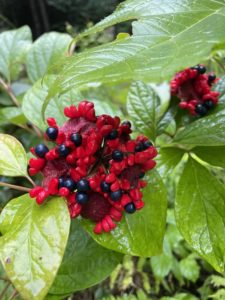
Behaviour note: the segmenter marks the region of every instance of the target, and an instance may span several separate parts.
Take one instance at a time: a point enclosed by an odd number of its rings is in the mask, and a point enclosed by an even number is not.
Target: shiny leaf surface
[[[26,62],[27,70],[29,79],[33,82],[37,81],[40,78],[44,75],[50,65],[57,62],[61,57],[65,56],[68,48],[68,46],[72,39],[68,34],[66,34],[55,32],[51,32],[49,33],[45,33],[34,42],[28,52]]]
[[[84,227],[98,243],[107,248],[127,254],[139,256],[147,257],[159,254],[162,250],[162,245],[165,228],[166,210],[167,205],[165,188],[163,183],[156,171],[151,171],[147,179],[149,185],[143,190],[145,205],[145,207],[141,210],[132,215],[125,214],[123,219],[118,223],[116,228],[109,233],[104,233],[97,235],[93,233],[93,226],[94,224],[84,219],[81,222]]]
[[[6,31],[0,34],[0,72],[9,82],[11,77],[15,77],[19,72],[21,63],[25,60],[25,55],[29,48],[31,44],[31,32],[29,26],[24,26],[18,29]]]
[[[67,206],[62,198],[53,198],[42,206],[38,206],[34,200],[27,195],[11,200],[3,210],[0,217],[0,230],[2,234],[0,238],[0,258],[8,276],[16,288],[24,299],[34,300],[42,300],[47,293],[54,279],[62,259],[66,245],[69,232],[70,223],[70,219]]]
[[[85,289],[100,282],[110,275],[113,270],[122,259],[122,255],[116,252],[114,252],[102,247],[93,240],[82,228],[77,221],[72,221],[68,243],[63,260],[53,285],[50,290],[50,294],[62,294],[71,293],[76,291]]]
[[[193,149],[193,151],[199,158],[208,163],[214,166],[225,168],[225,147],[221,146],[219,147],[197,147]]]
[[[25,151],[23,147],[19,141],[12,136],[5,134],[0,134],[0,173],[1,175],[10,176],[27,176],[27,156]]]
[[[178,228],[186,240],[194,249],[200,255],[206,260],[219,272],[223,272],[224,268],[224,259],[225,243],[224,239],[225,229],[224,221],[225,215],[225,188],[216,178],[212,176],[208,170],[193,159],[191,157],[186,165],[177,188],[177,192],[175,210]]]

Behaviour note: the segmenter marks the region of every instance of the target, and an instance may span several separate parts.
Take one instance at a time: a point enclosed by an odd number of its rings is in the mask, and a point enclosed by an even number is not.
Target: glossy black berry
[[[77,147],[81,145],[82,143],[82,135],[78,133],[73,133],[72,135],[71,133],[70,139]]]
[[[61,177],[59,179],[59,188],[65,187],[64,186],[64,179],[65,178]]]
[[[144,177],[145,175],[144,171],[143,173],[142,171],[139,175],[139,177],[140,179]]]
[[[211,109],[215,106],[214,102],[212,100],[209,100],[205,101],[203,105],[207,108],[206,109],[210,110]]]
[[[122,195],[122,190],[120,189],[116,191],[110,193],[110,196],[113,201],[117,201],[121,199]]]
[[[208,111],[206,107],[205,108],[202,104],[198,104],[197,106],[196,104],[195,111],[199,116],[205,116],[206,115]]]
[[[102,181],[100,186],[102,191],[105,193],[111,192],[110,191],[110,184],[104,181]]]
[[[70,191],[74,191],[76,187],[76,183],[70,178],[66,178],[68,179],[65,179],[63,183],[63,187],[65,187]]]
[[[89,181],[85,179],[82,179],[77,182],[77,187],[78,191],[83,192],[90,190],[90,188]]]
[[[54,127],[48,127],[46,131],[46,135],[47,135],[49,139],[54,140],[57,138],[58,134],[58,129]]]
[[[131,127],[132,126],[130,121],[125,121],[121,123],[123,124],[121,125],[125,125],[129,127],[130,129]]]
[[[61,144],[58,148],[59,155],[62,157],[66,157],[70,152],[70,149],[63,144]]]
[[[216,79],[216,75],[214,73],[210,73],[208,76],[208,83],[210,84]]]
[[[112,159],[117,162],[118,162],[122,161],[124,156],[122,151],[116,150],[112,152]]]
[[[145,141],[143,144],[143,146],[144,150],[149,148],[154,145],[149,141]]]
[[[35,153],[38,157],[42,158],[45,157],[46,153],[48,153],[49,150],[47,146],[43,144],[40,144],[36,146],[35,149]]]
[[[106,138],[110,140],[116,139],[118,136],[118,131],[115,129],[113,129],[107,136]]]
[[[76,199],[77,203],[82,204],[80,205],[85,204],[88,202],[88,195],[86,193],[82,192],[77,192],[76,195]]]
[[[206,71],[206,70],[205,66],[201,65],[198,65],[198,69],[197,69],[200,74],[204,74]]]
[[[144,150],[144,145],[142,143],[138,143],[140,144],[136,145],[135,150],[135,152],[140,152]]]
[[[133,214],[136,210],[136,208],[133,202],[128,203],[126,206],[125,204],[125,208],[124,206],[126,212],[130,214]]]

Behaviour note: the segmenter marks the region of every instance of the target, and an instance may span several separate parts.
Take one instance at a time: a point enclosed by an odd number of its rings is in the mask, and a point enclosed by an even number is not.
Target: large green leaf
[[[21,63],[25,60],[25,55],[31,44],[31,32],[29,26],[24,26],[18,29],[2,32],[0,35],[0,73],[10,82],[11,77],[15,77],[19,71]]]
[[[166,212],[167,203],[166,198],[166,192],[165,187],[157,172],[155,171],[151,171],[149,177],[147,178],[149,185],[143,190],[145,206],[142,210],[132,215],[125,214],[122,220],[118,223],[116,228],[109,233],[103,233],[97,236],[93,231],[93,223],[84,219],[81,222],[84,227],[98,243],[107,248],[127,254],[147,257],[159,254],[162,250],[162,245],[165,228]]]
[[[225,4],[223,0],[216,1],[212,0],[195,1],[193,0],[180,1],[172,0],[127,0],[119,6],[115,13],[107,18],[90,30],[85,33],[86,35],[95,32],[122,21],[139,19],[133,23],[133,36],[85,51],[81,54],[77,54],[60,62],[61,70],[57,79],[52,86],[45,104],[42,110],[45,110],[47,103],[56,93],[68,90],[72,87],[77,87],[90,82],[109,82],[128,79],[156,81],[171,77],[175,72],[190,65],[193,65],[207,58],[210,54],[214,46],[218,48],[224,44],[225,40],[224,32],[225,20]]]
[[[39,207],[34,200],[27,195],[21,197],[11,200],[1,213],[0,220],[0,230],[2,234],[0,238],[0,258],[9,278],[24,299],[31,299],[41,300],[45,297],[53,281],[62,260],[68,237],[70,224],[70,219],[67,206],[62,198],[53,198]]]
[[[148,136],[150,139],[155,140],[158,134],[160,133],[158,125],[164,114],[167,108],[169,102],[169,98],[162,102],[159,96],[150,84],[146,84],[140,81],[132,83],[128,96],[127,109],[129,114],[132,118],[134,124],[137,130]],[[167,127],[169,124],[169,120],[168,118]]]
[[[174,170],[177,165],[181,160],[184,154],[185,154],[184,150],[177,148],[167,147],[169,148],[164,147],[166,148],[162,148],[159,150],[159,154],[157,157],[157,170],[159,171],[160,175],[165,177]]]
[[[23,147],[17,139],[16,139],[12,136],[5,134],[0,134],[0,175],[9,176],[28,176],[27,173],[27,156],[25,151]]]
[[[187,146],[220,146],[225,145],[225,110],[221,111],[207,117],[202,118],[194,122],[182,130],[178,132],[173,141],[175,144],[179,144]]]
[[[113,270],[121,260],[122,255],[116,252],[111,251],[98,245],[82,228],[77,221],[73,221],[72,224],[68,243],[63,260],[53,285],[50,291],[51,294],[64,294],[71,293],[78,290],[82,290],[98,283],[105,279]]]
[[[21,110],[22,109],[14,106],[12,107],[5,107],[0,109],[0,124],[4,124],[11,123],[16,125],[20,125],[25,124],[27,120]]]
[[[197,147],[192,150],[199,158],[208,163],[214,166],[218,166],[224,168],[225,168],[225,148],[224,146],[220,146],[218,147]]]
[[[212,176],[208,170],[193,159],[191,157],[186,165],[177,188],[177,192],[175,209],[177,224],[179,229],[184,237],[191,246],[219,272],[223,272],[224,268],[224,264],[225,242],[224,238],[225,232],[225,225],[224,221],[225,217],[225,188],[216,178]]]
[[[26,63],[28,75],[29,79],[33,82],[37,81],[37,80],[43,76],[51,64],[56,63],[61,57],[65,56],[68,46],[72,39],[68,34],[66,34],[55,32],[52,32],[44,34],[34,42],[29,51],[27,55]]]
[[[28,90],[23,99],[22,110],[27,119],[41,129],[45,130],[47,125],[43,120],[41,116],[41,109],[45,99],[48,93],[49,85],[54,81],[54,77],[50,76],[50,77],[46,76],[44,82],[40,79],[34,84],[30,90]],[[75,105],[85,98],[81,91],[72,89],[66,93],[54,98],[48,106],[45,114],[45,118],[50,117],[54,117],[57,121],[60,126],[68,119],[64,115],[63,111],[65,106]],[[87,99],[95,104],[95,109],[97,114],[105,114],[116,115],[121,114],[116,106],[106,102],[101,101],[96,98],[91,97]],[[87,96],[88,94],[84,95]]]

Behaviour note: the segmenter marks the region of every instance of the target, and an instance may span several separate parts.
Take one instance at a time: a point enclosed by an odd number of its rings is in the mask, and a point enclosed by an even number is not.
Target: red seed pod
[[[205,66],[201,65],[196,66],[191,68],[188,68],[176,74],[174,78],[170,82],[171,95],[176,96],[180,99],[179,108],[188,110],[191,115],[202,116],[207,115],[210,110],[218,104],[218,99],[219,93],[215,91],[212,91],[212,87],[218,80],[215,74],[211,73],[206,74],[206,70]]]
[[[57,137],[50,141],[56,145],[51,149],[41,146],[46,152],[43,157],[37,157],[35,152],[35,148],[31,148],[31,153],[38,158],[31,158],[29,162],[29,173],[31,176],[41,173],[43,177],[42,186],[36,186],[30,191],[30,195],[40,205],[47,200],[48,196],[61,196],[66,198],[67,203],[71,218],[79,216],[86,218],[95,223],[93,231],[97,234],[111,231],[116,227],[116,223],[122,219],[124,213],[133,213],[144,206],[141,190],[148,184],[142,179],[145,172],[155,167],[154,157],[158,154],[155,148],[152,144],[145,136],[141,135],[134,140],[131,139],[131,124],[128,120],[120,124],[120,118],[107,115],[96,116],[94,108],[94,104],[85,100],[81,102],[78,106],[72,105],[64,109],[65,116],[69,118],[62,126],[58,126],[55,118],[48,118],[47,122],[49,126],[57,129]],[[51,129],[46,132],[55,132]]]

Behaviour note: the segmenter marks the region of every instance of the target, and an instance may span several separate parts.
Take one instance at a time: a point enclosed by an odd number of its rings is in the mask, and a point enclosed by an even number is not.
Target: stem
[[[8,300],[12,300],[13,299],[17,296],[18,293],[15,288],[12,294]]]
[[[12,91],[10,85],[8,85],[0,76],[0,84],[1,84],[3,88],[7,93],[10,97],[14,104],[18,107],[20,107],[20,104],[15,96]]]
[[[35,182],[28,176],[26,176],[26,179],[34,186],[36,186]]]
[[[6,277],[4,277],[0,276],[0,280],[9,282],[9,279]]]
[[[28,192],[32,189],[28,188],[21,186],[13,185],[8,183],[2,182],[0,180],[0,186],[2,186],[14,189],[21,191],[22,191]]]
[[[11,284],[10,282],[8,283],[7,284],[3,290],[0,295],[0,300],[3,300],[4,298],[4,296],[6,293]]]

